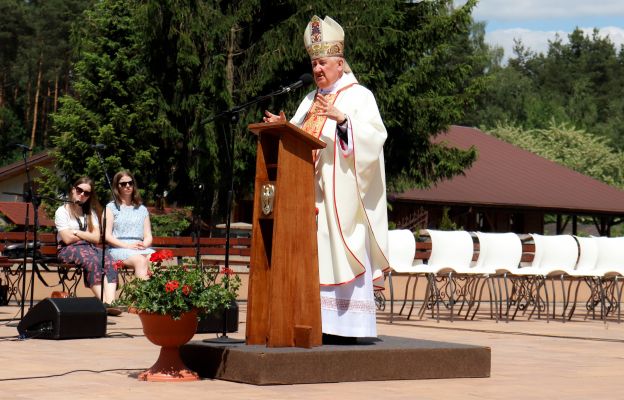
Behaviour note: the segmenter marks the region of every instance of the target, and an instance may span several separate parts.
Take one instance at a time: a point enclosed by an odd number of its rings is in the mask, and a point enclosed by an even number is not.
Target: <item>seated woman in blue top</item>
[[[114,198],[106,207],[106,217],[107,221],[106,232],[106,240],[109,246],[109,254],[114,261],[122,260],[124,265],[133,267],[135,276],[141,279],[148,279],[149,255],[155,251],[150,248],[152,241],[151,225],[148,211],[143,204],[133,175],[127,171],[120,171],[114,177],[112,182]]]

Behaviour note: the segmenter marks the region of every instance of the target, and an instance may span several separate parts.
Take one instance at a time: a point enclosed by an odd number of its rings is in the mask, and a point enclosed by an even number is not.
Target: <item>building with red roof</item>
[[[445,142],[450,146],[465,149],[474,146],[478,152],[478,157],[474,164],[462,175],[440,182],[428,189],[415,189],[389,196],[393,204],[392,218],[398,226],[414,228],[437,227],[442,217],[443,209],[447,208],[450,219],[463,229],[498,232],[509,231],[520,233],[544,233],[544,214],[557,215],[557,232],[563,232],[565,227],[570,225],[573,234],[577,232],[577,220],[580,216],[592,218],[598,232],[604,235],[609,233],[611,227],[622,222],[624,218],[624,191],[582,174],[489,135],[475,128],[451,126],[448,131],[437,136],[436,142]]]
[[[0,168],[0,226],[8,224],[15,225],[23,229],[26,217],[27,209],[29,216],[29,224],[31,227],[34,222],[34,212],[32,204],[23,203],[24,199],[23,194],[26,192],[28,179],[26,173],[26,166],[23,160],[21,160]],[[45,151],[32,155],[26,159],[29,171],[30,178],[34,180],[42,175],[38,172],[38,167],[52,167],[54,163],[54,159]],[[40,207],[38,215],[39,226],[44,227],[54,227],[54,221],[49,218]]]

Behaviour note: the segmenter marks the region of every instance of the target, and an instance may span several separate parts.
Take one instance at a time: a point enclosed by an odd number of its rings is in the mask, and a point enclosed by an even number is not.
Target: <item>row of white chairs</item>
[[[391,269],[388,274],[391,300],[391,320],[394,316],[394,294],[392,276],[397,274],[408,275],[401,315],[406,305],[410,281],[415,279],[412,289],[412,301],[408,317],[410,319],[414,306],[418,278],[424,276],[427,280],[427,286],[419,313],[420,318],[428,309],[440,319],[440,305],[450,310],[450,317],[453,321],[455,305],[460,305],[458,315],[466,307],[465,318],[474,318],[479,308],[484,288],[488,287],[491,317],[509,320],[511,308],[515,306],[512,320],[519,311],[525,312],[530,309],[529,319],[537,309],[539,317],[544,310],[548,321],[550,317],[550,297],[552,297],[552,317],[556,318],[555,278],[562,284],[562,320],[571,319],[576,307],[579,288],[582,283],[588,284],[590,295],[586,302],[587,313],[600,309],[600,318],[606,321],[607,315],[616,311],[619,323],[622,288],[621,279],[624,275],[624,237],[580,237],[569,235],[550,235],[530,234],[526,243],[534,244],[534,252],[531,262],[522,262],[523,248],[521,239],[516,233],[492,233],[457,231],[425,230],[431,241],[431,254],[427,260],[415,259],[416,243],[413,233],[408,230],[389,231],[389,260]],[[572,282],[577,284],[572,301]],[[552,291],[547,291],[547,281],[551,281]]]

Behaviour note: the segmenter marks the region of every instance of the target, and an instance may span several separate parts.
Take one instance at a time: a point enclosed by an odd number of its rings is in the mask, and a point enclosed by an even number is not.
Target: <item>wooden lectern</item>
[[[315,205],[314,198],[314,170],[313,151],[326,147],[325,143],[310,135],[288,122],[249,124],[248,129],[258,136],[252,235],[246,333],[246,344],[251,345],[264,344],[268,347],[305,347],[320,346],[322,341]]]

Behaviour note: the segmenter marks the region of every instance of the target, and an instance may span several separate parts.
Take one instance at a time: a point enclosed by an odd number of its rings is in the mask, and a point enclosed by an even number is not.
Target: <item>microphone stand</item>
[[[22,153],[27,181],[27,189],[22,193],[2,192],[8,194],[21,196],[26,205],[24,228],[24,240],[23,257],[21,270],[22,280],[22,286],[21,290],[22,296],[20,307],[20,321],[24,316],[26,298],[26,271],[28,260],[28,237],[30,222],[29,214],[30,212],[30,203],[32,203],[34,211],[33,232],[33,243],[31,255],[31,266],[32,270],[30,286],[30,304],[29,309],[32,308],[34,300],[34,278],[37,266],[37,234],[39,222],[38,219],[38,208],[40,201],[38,197],[34,195],[34,186],[30,174],[30,170],[26,155],[29,150],[26,146],[20,146],[22,149]]]
[[[38,244],[36,240],[39,225],[38,218],[38,206],[43,198],[52,202],[71,203],[75,203],[70,200],[41,196],[32,196],[29,188],[24,193],[6,192],[1,192],[4,194],[21,196],[26,204],[25,225],[22,266],[20,267],[22,276],[22,300],[20,304],[20,319],[23,319],[25,306],[26,288],[25,284],[26,280],[26,265],[28,262],[28,247],[30,244],[28,240],[30,202],[38,205],[35,208],[35,221],[33,225],[33,232],[34,240],[32,243],[31,264],[33,265],[31,277],[30,290],[30,302],[29,309],[33,307],[34,299],[34,277],[36,273],[44,285],[50,287],[38,272],[37,250]],[[7,324],[7,326],[17,326],[17,324]],[[43,263],[45,271],[48,271],[47,267]],[[45,257],[40,257],[44,259]]]
[[[281,88],[266,95],[259,96],[245,103],[202,120],[200,124],[203,125],[211,122],[226,116],[230,117],[229,131],[229,135],[224,131],[224,137],[226,146],[230,145],[227,154],[230,168],[229,173],[229,188],[227,197],[226,212],[226,237],[224,267],[226,271],[229,270],[229,259],[231,228],[230,223],[233,198],[234,184],[235,128],[233,128],[239,120],[238,114],[250,106],[288,92],[297,88],[306,83],[306,79],[302,75],[302,79],[296,84]],[[227,309],[224,309],[221,335],[215,339],[204,339],[203,342],[225,344],[244,343],[244,340],[229,338],[227,334],[228,317]]]
[[[107,221],[106,216],[106,205],[104,205],[102,216],[101,243],[102,241],[102,254],[101,261],[102,277],[100,299],[103,303],[105,282],[107,278],[105,268],[106,244],[106,225]],[[101,167],[107,183],[112,199],[115,203],[116,207],[119,208],[119,206],[116,201],[113,190],[110,178],[108,174],[105,162],[97,148],[98,147],[94,147],[94,151],[96,155],[100,162]]]
[[[226,206],[226,237],[225,250],[224,267],[225,271],[229,271],[229,260],[230,242],[231,230],[230,226],[231,212],[233,200],[234,180],[234,154],[235,130],[231,127],[238,122],[238,110],[229,114],[231,117],[229,127],[229,135],[224,132],[224,137],[226,145],[230,144],[227,152],[229,165],[229,187]],[[237,339],[229,338],[227,334],[228,320],[228,309],[224,309],[222,317],[222,334],[215,339],[204,339],[204,342],[226,344],[244,343],[245,341],[241,339]],[[228,284],[226,279],[226,291],[228,288]],[[229,144],[228,141],[228,135],[229,137]],[[199,241],[199,237],[196,239]]]
[[[25,192],[21,194],[17,193],[3,192],[7,194],[22,195],[26,206],[24,230],[24,254],[22,264],[22,299],[20,307],[20,319],[24,318],[26,290],[26,268],[28,260],[28,243],[30,202],[32,203],[34,213],[33,220],[33,243],[31,255],[31,266],[32,270],[30,282],[30,298],[29,309],[33,308],[34,298],[34,291],[35,275],[37,272],[37,252],[38,238],[39,216],[39,207],[42,197],[35,195],[34,184],[30,175],[30,169],[26,155],[29,150],[25,145],[22,152],[27,182],[27,188]],[[105,279],[104,268],[105,254],[105,250],[103,247],[102,268],[103,279]],[[102,231],[102,240],[105,246],[105,213],[103,221],[104,225]],[[112,191],[110,180],[104,168],[104,171],[108,184]],[[101,299],[103,299],[103,293],[104,285],[102,281]],[[59,199],[45,198],[54,201],[59,201]],[[103,164],[100,154],[95,151]],[[60,200],[64,202],[70,202],[72,201]]]
[[[195,156],[196,164],[196,177],[194,180],[194,187],[198,190],[198,194],[195,198],[195,204],[193,208],[193,232],[195,243],[195,254],[196,264],[200,266],[201,258],[201,245],[200,241],[201,237],[201,227],[202,221],[201,217],[202,211],[202,204],[204,193],[204,184],[197,177],[199,169],[199,157]],[[193,152],[201,152],[201,151],[194,149],[193,148]]]
[[[37,256],[38,228],[39,224],[38,215],[38,211],[40,202],[39,198],[35,195],[34,185],[30,175],[30,168],[27,161],[27,153],[26,149],[23,149],[22,154],[25,166],[26,178],[27,176],[28,194],[33,207],[33,243],[31,257],[31,269],[32,269],[30,285],[31,284],[29,309],[33,308],[34,296],[35,273],[37,268]],[[23,289],[23,298],[20,318],[23,318],[25,297],[25,283],[26,263],[24,262],[24,278],[22,287]],[[26,242],[24,252],[24,261],[27,258],[27,244]],[[27,209],[26,218],[28,218],[28,207]],[[25,233],[25,240],[27,237],[27,233]],[[29,220],[27,220],[26,225],[27,227]],[[28,232],[26,228],[24,232]]]

